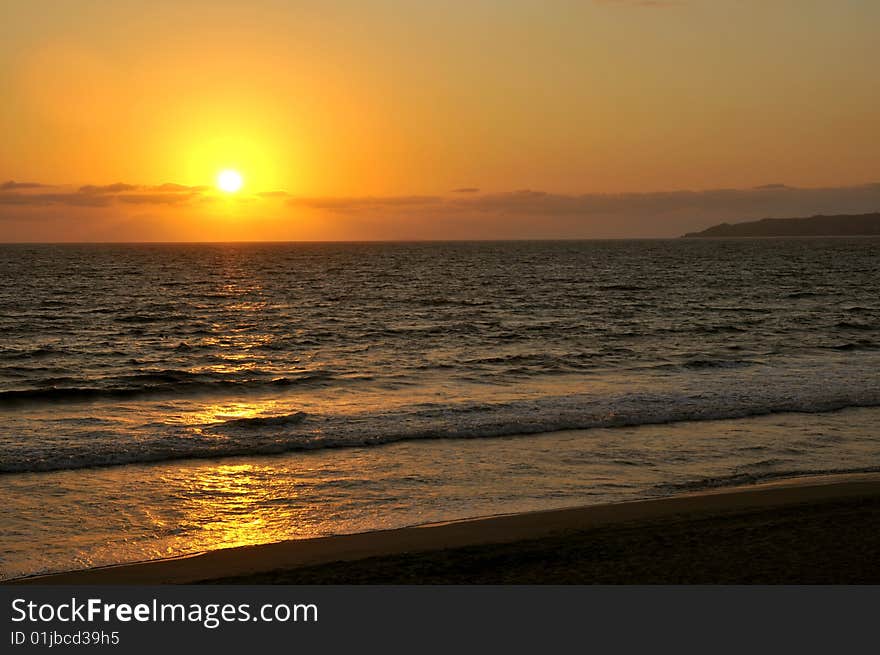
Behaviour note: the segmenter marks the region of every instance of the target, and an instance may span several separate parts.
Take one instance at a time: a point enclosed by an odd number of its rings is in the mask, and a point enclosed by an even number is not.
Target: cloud
[[[66,191],[47,192],[42,190],[52,185],[36,183],[18,183],[12,181],[0,184],[0,205],[9,205],[21,207],[38,207],[50,205],[63,205],[79,207],[106,207],[117,202],[131,204],[183,204],[202,196],[211,187],[203,186],[189,186],[171,183],[154,186],[135,185],[120,182],[106,185],[86,185]]]
[[[664,8],[680,6],[687,4],[685,0],[594,0],[594,4],[614,6],[642,7],[647,8]]]
[[[13,180],[0,183],[0,191],[23,189],[45,188],[51,186],[51,185],[29,182],[17,182]]]
[[[121,183],[117,183],[102,186],[90,185],[82,186],[78,189],[80,193],[89,194],[102,194],[119,193],[138,189],[139,187],[133,185]]]
[[[741,221],[767,217],[791,217],[840,213],[866,213],[880,210],[880,183],[847,187],[799,188],[776,184],[747,189],[676,190],[641,193],[594,194],[559,194],[527,189],[508,192],[477,195],[346,198],[290,198],[289,206],[318,211],[343,218],[350,217],[365,225],[388,227],[387,232],[397,238],[470,238],[554,238],[671,237],[726,221]]]
[[[774,183],[743,189],[680,190],[606,194],[568,194],[529,189],[490,193],[458,189],[444,195],[363,196],[295,196],[281,190],[229,197],[247,210],[249,231],[244,239],[493,239],[674,237],[724,222],[830,214],[880,212],[880,183],[841,187],[801,188]],[[27,187],[0,186],[0,219],[7,227],[0,231],[0,240],[31,234],[40,239],[47,229],[39,227],[41,220],[68,221],[80,240],[91,240],[93,233],[100,237],[102,221],[126,219],[131,241],[147,238],[153,233],[141,232],[137,221],[164,215],[168,221],[168,238],[198,220],[212,221],[219,194],[211,188],[168,183],[156,186],[117,183],[103,186],[51,187],[34,183]],[[255,225],[270,226],[260,233]]]
[[[454,193],[478,193],[481,189],[474,187],[464,187],[451,190]]]
[[[160,185],[148,188],[153,191],[173,193],[176,192],[203,192],[213,188],[205,185],[195,186],[190,186],[173,183],[165,183]]]
[[[464,210],[485,213],[507,213],[545,215],[644,214],[656,215],[679,211],[713,212],[726,211],[751,213],[755,211],[786,214],[814,210],[832,210],[836,207],[880,207],[880,183],[847,187],[799,188],[778,184],[771,184],[748,189],[714,189],[698,191],[682,190],[635,193],[600,194],[557,194],[528,189],[466,197],[413,196],[365,197],[291,197],[289,204],[339,212],[360,212],[366,210],[388,211],[402,208],[439,207],[449,210]]]
[[[78,192],[68,193],[26,193],[14,192],[12,193],[0,193],[0,205],[31,206],[43,206],[57,204],[75,206],[86,206],[97,207],[106,206],[112,203],[112,197]]]
[[[288,200],[289,205],[321,210],[344,212],[394,209],[415,207],[441,204],[445,200],[439,196],[399,196],[371,197],[293,197]]]
[[[175,205],[188,203],[193,197],[198,195],[198,193],[136,193],[134,194],[124,194],[117,197],[118,202],[133,204],[158,204]]]

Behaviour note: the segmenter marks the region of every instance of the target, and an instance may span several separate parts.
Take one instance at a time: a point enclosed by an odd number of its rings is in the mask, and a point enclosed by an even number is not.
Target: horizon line
[[[524,238],[438,239],[373,239],[305,240],[237,240],[197,241],[13,241],[0,241],[0,246],[15,245],[202,245],[225,244],[296,244],[319,243],[349,244],[372,243],[458,243],[481,242],[485,243],[502,242],[567,242],[590,241],[613,241],[676,240],[683,239],[683,236],[670,236],[666,237],[546,237]]]
[[[360,240],[238,240],[216,241],[60,241],[56,242],[44,241],[0,241],[0,246],[78,246],[123,245],[240,245],[244,244],[263,245],[318,244],[391,244],[494,243],[554,242],[671,241],[694,242],[709,241],[793,239],[801,240],[812,239],[847,239],[880,238],[877,234],[830,234],[826,235],[772,235],[738,236],[713,236],[687,239],[685,235],[666,237],[610,237],[520,238],[452,239],[382,239]]]

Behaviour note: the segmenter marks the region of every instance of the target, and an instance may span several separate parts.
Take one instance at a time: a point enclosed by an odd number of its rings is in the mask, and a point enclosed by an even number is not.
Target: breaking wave
[[[728,369],[726,374],[707,377],[696,370],[676,388],[664,387],[630,391],[620,387],[600,393],[584,393],[503,401],[411,404],[389,410],[384,409],[301,411],[297,408],[265,415],[190,425],[151,423],[132,435],[105,425],[85,439],[57,439],[39,444],[12,440],[0,452],[0,472],[9,473],[106,466],[178,459],[274,454],[291,451],[328,448],[376,446],[409,439],[474,439],[524,435],[565,430],[630,427],[680,422],[743,418],[780,413],[822,413],[853,407],[880,407],[880,384],[870,366],[861,371],[841,371],[836,377],[821,367],[811,373],[807,370],[781,372],[768,369],[758,376],[752,368]]]

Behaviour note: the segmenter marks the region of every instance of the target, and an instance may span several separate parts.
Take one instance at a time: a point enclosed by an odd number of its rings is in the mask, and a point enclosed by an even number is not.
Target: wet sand
[[[491,517],[383,531],[327,537],[213,551],[192,556],[23,579],[15,582],[46,584],[169,584],[194,583],[289,584],[725,584],[844,584],[880,583],[880,474],[804,478],[651,500]]]

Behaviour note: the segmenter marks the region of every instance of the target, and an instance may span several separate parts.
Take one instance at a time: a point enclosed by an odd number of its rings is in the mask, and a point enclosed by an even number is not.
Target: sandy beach
[[[225,583],[264,584],[527,583],[531,584],[750,583],[878,583],[880,574],[880,474],[812,477],[657,499],[492,517],[382,531],[299,540],[213,551],[185,557],[26,578],[12,582],[36,584],[152,584]]]

